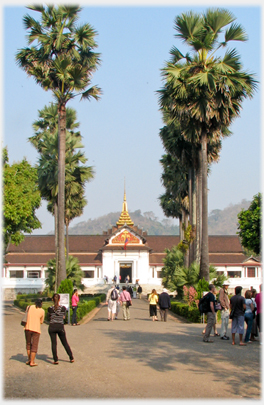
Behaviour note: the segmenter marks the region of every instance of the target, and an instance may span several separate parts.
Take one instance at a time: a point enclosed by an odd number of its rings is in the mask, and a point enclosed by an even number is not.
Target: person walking
[[[77,311],[79,299],[78,293],[77,289],[74,289],[71,301],[72,303],[73,314],[72,315],[72,326],[80,325],[77,322]]]
[[[165,288],[163,288],[163,290],[158,299],[158,304],[160,309],[161,321],[167,322],[167,317],[168,311],[171,307],[170,297]]]
[[[115,318],[117,321],[119,311],[120,309],[120,287],[118,286],[116,286],[116,289],[118,293],[118,299],[116,301],[116,314]]]
[[[116,289],[116,287],[114,283],[111,288],[108,290],[106,298],[106,303],[108,306],[108,319],[106,320],[110,321],[110,319],[113,321],[116,315],[116,305],[118,297],[118,292]]]
[[[57,293],[55,293],[52,298],[54,305],[48,308],[48,313],[49,325],[48,332],[50,336],[52,353],[54,362],[53,363],[54,365],[58,365],[57,345],[57,335],[58,335],[63,346],[65,350],[69,357],[71,363],[75,362],[74,361],[73,355],[70,347],[66,338],[66,335],[64,327],[64,322],[66,311],[66,306],[59,306],[60,299],[60,295]]]
[[[24,329],[25,333],[26,347],[28,358],[26,364],[32,367],[37,366],[35,359],[38,348],[39,340],[41,332],[41,327],[40,325],[44,322],[45,312],[42,308],[42,299],[36,299],[35,304],[28,307],[27,321]]]
[[[137,291],[139,298],[140,300],[141,298],[142,292],[142,288],[139,284],[138,286]]]
[[[233,295],[230,299],[230,304],[231,314],[233,311],[232,323],[231,327],[232,339],[232,345],[235,345],[235,334],[238,333],[239,335],[240,346],[244,346],[247,344],[242,342],[244,331],[244,310],[246,309],[245,298],[241,296],[242,287],[238,285],[235,289],[235,295]]]
[[[253,288],[251,291],[252,291],[252,296],[251,298],[253,302],[254,307],[253,316],[253,321],[251,333],[250,340],[253,341],[257,341],[256,337],[258,337],[258,330],[256,320],[256,312],[257,306],[255,301],[255,297],[257,292],[256,289]]]
[[[123,314],[123,320],[130,320],[130,312],[129,308],[131,304],[131,297],[128,291],[126,291],[126,286],[123,286],[122,289],[123,290],[120,296],[119,300],[122,306]]]
[[[209,291],[207,294],[208,307],[207,318],[207,323],[203,339],[204,342],[212,343],[214,340],[209,339],[211,332],[212,328],[214,328],[216,321],[215,299],[215,295],[216,291],[215,292],[215,287],[213,284],[209,284]]]
[[[158,321],[157,314],[157,308],[158,298],[159,298],[155,289],[153,289],[151,294],[150,294],[148,298],[149,304],[149,313],[152,318],[153,321]]]
[[[253,318],[254,304],[251,298],[252,296],[252,292],[251,290],[247,290],[245,293],[245,301],[246,307],[244,315],[245,317],[245,321],[247,325],[247,328],[244,341],[246,343],[251,343],[250,337],[253,323]]]
[[[221,310],[221,319],[222,321],[220,333],[220,338],[223,340],[229,340],[229,338],[227,335],[228,326],[229,320],[229,305],[228,290],[229,282],[225,281],[222,288],[220,289],[219,294],[219,301],[222,309]]]

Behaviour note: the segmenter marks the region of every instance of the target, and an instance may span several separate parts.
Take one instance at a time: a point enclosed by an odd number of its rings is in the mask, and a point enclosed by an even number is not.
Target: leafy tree
[[[160,94],[161,107],[166,109],[166,114],[170,113],[170,117],[180,123],[181,134],[190,142],[195,144],[200,148],[199,159],[199,166],[201,170],[201,205],[202,210],[201,243],[200,277],[209,280],[208,225],[207,177],[208,173],[208,145],[211,141],[221,146],[221,139],[227,132],[228,127],[239,114],[243,100],[247,97],[251,97],[257,85],[254,76],[243,71],[240,59],[235,49],[227,50],[223,57],[216,54],[219,49],[225,47],[231,41],[246,41],[246,35],[242,27],[234,22],[235,18],[229,11],[222,9],[209,9],[206,13],[201,15],[191,12],[176,17],[175,22],[176,36],[189,46],[192,54],[188,52],[185,56],[175,46],[171,51],[172,58],[163,70],[165,85]]]
[[[24,240],[24,233],[32,233],[33,230],[41,228],[41,224],[34,211],[40,207],[41,200],[40,193],[37,182],[37,170],[31,166],[25,158],[20,162],[16,162],[9,166],[7,149],[3,148],[4,155],[3,160],[4,164],[3,171],[3,185],[4,189],[3,198],[4,202],[3,213],[3,220],[4,224],[3,231],[4,247],[5,253],[8,249],[9,242],[18,245]]]
[[[181,268],[183,267],[184,263],[184,255],[182,251],[175,246],[171,248],[173,249],[165,249],[166,257],[163,259],[164,265],[161,272],[162,278],[162,282],[163,286],[171,291],[173,291],[177,289],[177,285],[179,276],[178,275]]]
[[[198,295],[203,291],[208,291],[209,282],[202,282],[200,278],[200,266],[198,262],[194,262],[188,267],[184,266],[184,253],[182,249],[179,245],[173,247],[171,250],[167,249],[165,251],[167,256],[163,259],[164,263],[164,267],[162,269],[162,284],[171,291],[176,290],[180,299],[184,294],[184,287],[188,288],[193,287],[198,291]],[[209,280],[217,287],[222,287],[224,281],[228,280],[225,275],[219,275],[216,270],[215,266],[209,265]]]
[[[28,7],[28,8],[41,14],[39,22],[29,15],[24,16],[23,20],[25,27],[29,32],[27,37],[29,45],[34,44],[29,48],[21,49],[16,55],[17,63],[29,76],[33,76],[38,84],[45,90],[51,90],[58,104],[59,163],[58,168],[58,237],[59,249],[58,280],[59,284],[66,276],[64,241],[64,217],[65,195],[65,161],[66,139],[66,103],[74,97],[81,95],[81,99],[99,98],[100,90],[96,85],[87,89],[90,84],[92,73],[98,68],[100,55],[92,51],[97,45],[94,39],[96,32],[88,23],[77,27],[78,15],[82,9],[77,6],[60,5],[56,7],[51,5],[46,7],[39,5]]]
[[[82,284],[83,272],[80,266],[77,258],[73,256],[69,256],[67,260],[66,259],[66,264],[67,280],[70,280],[73,286],[79,289],[84,290],[84,285]],[[47,270],[48,276],[45,281],[46,286],[52,291],[56,291],[55,287],[56,271],[56,259],[52,259],[48,261],[47,266]]]
[[[237,232],[240,238],[242,246],[246,249],[254,252],[254,254],[259,255],[261,251],[261,210],[262,198],[261,192],[254,196],[252,201],[247,211],[243,209],[238,215],[238,223],[239,221],[238,229],[239,231]]]

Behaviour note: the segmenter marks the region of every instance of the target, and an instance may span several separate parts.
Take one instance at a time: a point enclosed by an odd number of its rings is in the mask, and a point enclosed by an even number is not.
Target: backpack
[[[116,301],[118,297],[118,293],[116,289],[113,289],[111,293],[111,300],[115,301],[115,299]]]
[[[208,293],[202,297],[199,301],[198,308],[199,306],[199,310],[201,314],[209,312],[209,307],[208,294],[210,293]]]

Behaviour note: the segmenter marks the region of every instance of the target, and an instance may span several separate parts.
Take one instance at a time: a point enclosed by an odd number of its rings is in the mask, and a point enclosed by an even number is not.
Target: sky
[[[118,3],[97,1],[96,3],[82,2],[79,24],[90,23],[98,33],[96,39],[101,60],[101,64],[93,76],[91,84],[99,86],[103,91],[100,101],[69,101],[67,106],[76,109],[88,164],[94,168],[95,177],[86,187],[87,204],[82,215],[71,222],[70,226],[113,212],[121,211],[123,199],[125,178],[128,208],[130,212],[140,209],[142,213],[152,211],[160,221],[165,218],[158,199],[164,191],[160,180],[162,171],[159,161],[164,151],[158,132],[163,126],[157,92],[163,87],[161,70],[170,58],[169,51],[174,45],[182,51],[187,51],[180,40],[175,38],[174,20],[177,15],[187,11],[203,12],[210,7],[225,7],[235,15],[237,23],[243,26],[248,35],[248,41],[244,43],[231,42],[230,47],[235,47],[240,55],[244,70],[255,74],[256,80],[261,81],[261,19],[262,7],[255,1],[244,3],[232,1],[210,2],[200,2],[198,8],[196,2],[180,1],[126,2]],[[46,92],[15,63],[15,53],[27,45],[22,19],[26,12],[37,18],[38,13],[25,9],[25,3],[16,2],[2,4],[2,97],[2,146],[7,146],[10,164],[25,157],[33,165],[37,164],[38,155],[27,139],[34,134],[32,124],[38,117],[38,111],[53,101],[52,92]],[[250,200],[261,190],[261,91],[260,85],[252,100],[245,100],[240,115],[230,128],[233,134],[228,139],[224,139],[219,162],[212,165],[208,181],[208,210],[223,209],[232,204],[240,203],[243,199]],[[54,221],[43,200],[41,208],[36,212],[43,227],[32,234],[45,234],[54,229]]]

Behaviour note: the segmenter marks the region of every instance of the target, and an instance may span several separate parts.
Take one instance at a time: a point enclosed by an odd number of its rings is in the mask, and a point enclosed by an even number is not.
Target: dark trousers
[[[58,361],[57,348],[57,335],[59,336],[60,340],[68,355],[71,361],[73,359],[73,355],[70,347],[67,341],[66,336],[66,335],[63,324],[50,324],[49,327],[48,331],[51,339],[51,345],[53,357],[54,361],[57,362]]]
[[[72,324],[76,324],[77,322],[77,306],[73,306],[72,309],[73,309],[72,320]]]
[[[160,312],[161,320],[163,320],[165,323],[167,320],[168,308],[160,308]]]

